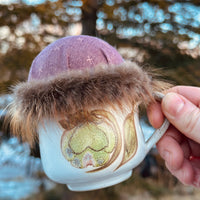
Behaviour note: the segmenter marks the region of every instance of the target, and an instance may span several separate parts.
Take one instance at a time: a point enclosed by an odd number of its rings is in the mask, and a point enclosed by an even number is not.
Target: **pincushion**
[[[134,62],[124,61],[117,50],[102,40],[94,37],[86,36],[73,36],[60,39],[46,47],[34,60],[32,64],[27,82],[21,83],[13,88],[13,93],[14,99],[10,107],[9,112],[11,120],[11,128],[14,133],[21,136],[23,140],[28,141],[31,145],[37,137],[37,126],[39,122],[41,123],[43,119],[51,118],[58,119],[63,115],[70,123],[70,116],[80,113],[86,113],[97,105],[102,107],[108,105],[118,105],[121,109],[123,104],[132,105],[139,101],[147,105],[155,100],[153,93],[156,91],[161,91],[169,86],[153,77],[152,73],[145,71]],[[84,114],[79,114],[79,120],[85,117]]]
[[[111,65],[119,65],[123,63],[123,59],[120,54],[116,50],[116,49],[111,46],[107,43],[97,38],[89,36],[70,36],[72,37],[67,37],[60,39],[46,47],[34,60],[31,67],[29,75],[28,81],[46,79],[54,76],[58,74],[65,73],[70,70],[79,70],[87,68],[93,68],[98,65],[102,64]]]

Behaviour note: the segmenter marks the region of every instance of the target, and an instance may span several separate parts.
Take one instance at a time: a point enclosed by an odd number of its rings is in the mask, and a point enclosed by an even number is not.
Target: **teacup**
[[[70,122],[66,121],[64,117],[59,119],[45,119],[38,127],[41,157],[45,173],[46,173],[49,178],[58,183],[66,184],[71,191],[85,191],[103,188],[119,183],[129,178],[132,174],[132,169],[139,165],[153,146],[154,146],[163,135],[169,126],[169,123],[166,118],[160,129],[159,127],[146,142],[140,125],[139,112],[140,101],[132,108],[123,104],[123,109],[112,106],[108,106],[104,108],[96,106],[96,107],[87,113],[77,113],[71,117]],[[161,99],[163,95],[157,92],[155,95],[157,99]]]

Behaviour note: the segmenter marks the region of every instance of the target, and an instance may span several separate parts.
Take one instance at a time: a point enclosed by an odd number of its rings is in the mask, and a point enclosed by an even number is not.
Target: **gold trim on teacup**
[[[116,170],[133,158],[137,151],[138,145],[138,143],[136,131],[134,119],[134,113],[132,112],[129,114],[128,114],[124,122],[123,127],[124,146],[124,151],[122,160],[118,167],[114,170]]]

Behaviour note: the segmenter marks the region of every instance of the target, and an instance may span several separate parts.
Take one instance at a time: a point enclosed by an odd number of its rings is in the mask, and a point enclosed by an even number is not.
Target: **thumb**
[[[191,139],[199,143],[200,143],[200,110],[197,106],[193,104],[188,100],[184,97],[175,93],[169,93],[163,98],[162,103],[162,109],[166,117],[170,122],[172,124],[181,132],[186,136]]]

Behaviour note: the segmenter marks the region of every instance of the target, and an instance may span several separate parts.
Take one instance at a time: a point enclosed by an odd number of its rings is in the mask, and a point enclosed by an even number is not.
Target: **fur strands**
[[[88,112],[98,105],[102,107],[108,105],[114,106],[116,105],[123,109],[123,104],[133,105],[137,102],[140,101],[147,105],[155,101],[153,93],[156,91],[160,92],[169,87],[168,83],[160,81],[153,77],[151,73],[144,70],[134,63],[130,62],[126,62],[119,66],[100,66],[93,69],[89,69],[78,71],[70,71],[47,80],[40,80],[21,83],[12,88],[14,99],[9,108],[9,117],[12,131],[16,136],[21,136],[23,141],[27,141],[32,145],[37,137],[37,125],[42,122],[42,119],[47,118],[55,118],[63,115],[66,119],[75,113],[80,112]]]

